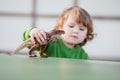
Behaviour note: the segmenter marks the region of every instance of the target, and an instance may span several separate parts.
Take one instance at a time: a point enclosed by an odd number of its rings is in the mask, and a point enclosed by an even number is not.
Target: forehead
[[[82,24],[82,23],[78,18],[78,17],[73,16],[75,15],[72,15],[68,16],[68,17],[66,21],[67,23],[78,24]]]

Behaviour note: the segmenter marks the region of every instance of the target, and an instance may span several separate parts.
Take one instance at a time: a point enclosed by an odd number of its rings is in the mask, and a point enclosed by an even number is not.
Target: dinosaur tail
[[[29,45],[33,44],[31,43],[31,39],[27,39],[27,40],[21,43],[15,50],[10,53],[11,54],[15,54],[24,48],[28,45]]]

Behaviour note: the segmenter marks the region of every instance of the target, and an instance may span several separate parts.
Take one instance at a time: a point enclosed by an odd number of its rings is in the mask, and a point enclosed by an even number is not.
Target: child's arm
[[[30,38],[30,33],[33,28],[30,28],[26,29],[23,33],[22,37],[23,41],[28,40],[26,39]]]

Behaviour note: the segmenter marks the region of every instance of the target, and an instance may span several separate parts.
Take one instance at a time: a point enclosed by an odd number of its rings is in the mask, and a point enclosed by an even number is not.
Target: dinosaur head
[[[54,35],[60,35],[66,33],[62,30],[52,30],[51,34]]]
[[[60,35],[66,33],[62,30],[51,30],[51,31],[46,33],[47,39],[48,41],[52,36],[56,35]]]

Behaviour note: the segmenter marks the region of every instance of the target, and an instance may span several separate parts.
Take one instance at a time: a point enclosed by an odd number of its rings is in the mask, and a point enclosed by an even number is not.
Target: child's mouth
[[[78,37],[76,36],[70,36],[74,39],[78,39]]]

